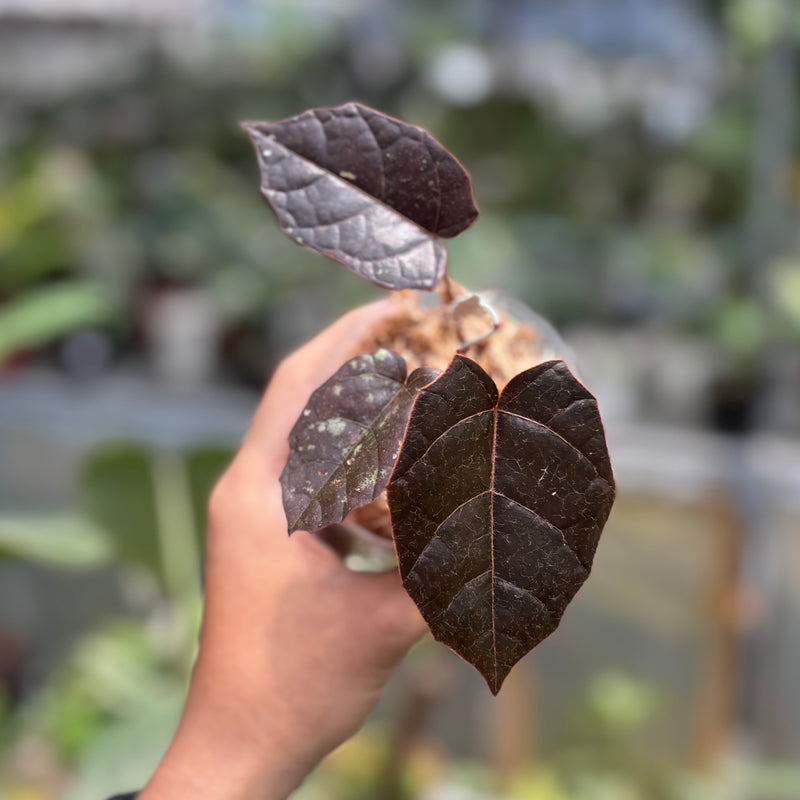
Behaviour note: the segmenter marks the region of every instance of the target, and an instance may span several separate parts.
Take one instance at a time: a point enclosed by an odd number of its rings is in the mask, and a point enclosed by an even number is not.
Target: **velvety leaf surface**
[[[395,541],[403,583],[437,638],[478,668],[495,694],[513,665],[556,628],[566,607],[588,575],[600,534],[616,494],[601,421],[594,398],[572,375],[562,360],[545,362],[514,377],[499,397],[495,384],[477,363],[458,355],[440,378],[420,391],[409,419],[407,432],[388,491]]]
[[[453,237],[468,227],[477,216],[469,176],[456,159],[424,130],[392,118],[355,102],[335,108],[309,110],[298,116],[274,123],[249,123],[244,125],[256,148],[262,179],[262,191],[274,210],[284,231],[297,241],[332,257],[357,273],[388,289],[432,289],[444,274],[447,253],[436,237]]]
[[[376,354],[357,356],[346,363],[325,383],[314,392],[290,435],[290,454],[281,478],[284,506],[290,531],[311,530],[342,521],[349,511],[372,501],[384,490],[397,458],[409,413],[418,390],[435,379],[439,373],[429,369],[417,369],[406,379],[406,366],[402,357],[391,351],[381,349]]]

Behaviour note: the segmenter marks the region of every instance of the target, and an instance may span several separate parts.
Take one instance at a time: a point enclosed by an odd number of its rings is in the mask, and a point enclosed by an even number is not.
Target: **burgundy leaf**
[[[341,522],[351,510],[374,500],[384,489],[395,464],[412,404],[418,390],[436,378],[438,371],[423,368],[415,370],[406,380],[406,366],[402,357],[391,351],[382,349],[373,355],[360,355],[350,360],[312,394],[307,405],[290,434],[290,454],[281,478],[284,505],[290,533],[296,530],[315,530],[326,525]]]
[[[409,420],[406,436],[387,492],[403,584],[420,609],[435,637],[478,668],[495,694],[515,662],[556,629],[565,608],[588,575],[599,536],[609,514],[616,491],[595,398],[572,376],[563,361],[547,361],[514,377],[499,396],[494,382],[475,361],[457,355],[440,378],[419,392]]]
[[[392,118],[355,102],[335,108],[309,110],[298,116],[274,123],[248,123],[243,126],[255,145],[262,176],[262,191],[274,210],[284,231],[297,241],[334,258],[348,268],[379,285],[391,289],[433,289],[444,273],[447,253],[436,237],[453,237],[467,228],[477,216],[468,174],[456,159],[424,130]]]

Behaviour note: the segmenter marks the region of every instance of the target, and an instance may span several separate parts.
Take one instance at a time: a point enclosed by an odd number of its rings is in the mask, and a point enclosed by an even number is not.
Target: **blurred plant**
[[[176,664],[165,649],[162,632],[134,621],[112,623],[83,639],[68,660],[44,689],[23,711],[21,724],[29,730],[35,728],[57,747],[60,754],[69,763],[79,763],[92,741],[109,723],[123,719],[138,719],[154,715],[166,705],[174,709],[182,698],[185,679],[182,664]]]
[[[65,568],[91,568],[107,564],[112,557],[112,544],[106,533],[84,517],[66,514],[53,516],[30,515],[18,516],[0,515],[0,559],[19,558],[51,566]]]
[[[97,284],[72,281],[28,291],[0,307],[0,365],[17,352],[37,348],[74,330],[91,326],[111,324],[115,316],[113,303]]]
[[[631,745],[659,709],[657,694],[652,687],[638,679],[619,673],[601,674],[590,686],[580,712],[584,726],[580,746],[566,743],[556,751],[524,766],[510,781],[505,793],[499,794],[494,790],[495,780],[489,768],[479,760],[449,760],[435,742],[423,733],[414,743],[402,777],[403,796],[413,800],[747,800],[752,797],[768,800],[792,800],[800,795],[800,771],[796,767],[737,759],[726,763],[716,775],[702,777],[676,766],[655,768],[650,757]],[[325,760],[297,793],[297,800],[386,800],[381,778],[393,732],[388,724],[372,723]],[[618,752],[612,756],[607,746],[613,741]]]
[[[757,51],[772,43],[777,37],[786,34],[788,21],[789,33],[800,40],[800,4],[795,0],[729,0],[726,10],[726,18],[730,28],[748,50]]]
[[[348,741],[327,758],[305,783],[297,795],[297,800],[382,800],[387,797],[384,771],[387,763],[391,758],[392,730],[386,725],[374,723],[364,728],[357,736]],[[426,787],[439,780],[446,774],[447,763],[442,751],[432,742],[424,739],[415,741],[405,760],[403,772],[399,777],[400,785],[394,789],[401,793],[395,796],[409,800],[419,797]]]
[[[779,315],[779,323],[783,329],[783,333],[800,343],[800,257],[788,257],[779,260],[772,271],[772,282],[771,291],[775,307]]]
[[[76,776],[65,798],[105,797],[127,786],[134,788],[142,784],[162,753],[178,719],[193,658],[201,608],[200,557],[205,504],[210,489],[232,454],[223,447],[195,447],[181,453],[153,451],[131,444],[106,445],[88,456],[81,480],[79,514],[48,516],[0,516],[0,557],[32,560],[54,568],[92,568],[112,564],[119,571],[123,587],[134,600],[138,616],[124,621],[111,620],[76,643],[70,655],[36,693],[13,710],[0,705],[7,739],[0,742],[0,763],[31,742],[53,752],[56,761],[74,770]]]
[[[21,124],[10,129],[0,161],[7,178],[0,194],[0,296],[7,299],[43,280],[67,278],[97,280],[116,301],[117,335],[136,346],[148,294],[166,283],[204,287],[223,321],[223,340],[228,368],[259,384],[283,343],[274,341],[288,325],[312,327],[314,315],[333,316],[372,294],[285,242],[266,222],[262,210],[253,205],[248,173],[250,156],[233,120],[254,115],[277,117],[319,100],[345,99],[365,93],[389,111],[413,109],[415,122],[428,123],[464,157],[485,206],[484,222],[452,250],[464,277],[483,272],[489,257],[504,286],[561,323],[587,319],[660,320],[696,329],[706,313],[715,319],[730,297],[736,298],[736,247],[729,242],[745,208],[755,125],[749,54],[771,38],[780,7],[795,8],[796,0],[726,0],[707,13],[725,39],[731,65],[701,126],[680,146],[657,141],[623,113],[589,135],[566,129],[547,104],[518,94],[482,38],[480,17],[418,7],[389,35],[380,12],[356,23],[346,46],[328,28],[290,9],[259,9],[245,28],[239,19],[216,45],[227,52],[226,70],[176,67],[167,59],[152,59],[113,92],[92,90],[37,109],[20,108]],[[448,55],[463,36],[492,63],[496,76],[489,89],[465,107],[432,100],[423,80],[424,66]],[[364,70],[360,53],[373,39],[354,34],[360,24],[382,33],[407,62],[395,81],[372,85],[375,69]],[[291,331],[292,343],[308,331]]]
[[[639,679],[622,673],[608,673],[598,676],[590,686],[580,711],[584,727],[579,744],[565,742],[556,750],[524,766],[512,779],[502,796],[492,789],[496,782],[489,768],[477,760],[446,760],[433,741],[424,736],[416,743],[405,784],[414,800],[748,800],[754,796],[764,800],[793,800],[800,795],[800,769],[793,765],[755,761],[744,757],[732,758],[712,775],[700,776],[679,766],[656,762],[634,743],[646,732],[647,723],[664,710],[653,687]],[[383,795],[370,790],[369,772],[380,769],[380,743],[389,740],[387,729],[374,726],[362,732],[343,749],[333,754],[307,784],[308,795],[300,794],[298,800],[351,798],[346,788],[361,787],[360,800],[383,800]],[[331,786],[344,794],[325,794]],[[329,774],[337,774],[337,780],[328,782]]]
[[[620,673],[604,673],[595,678],[590,688],[587,700],[587,715],[597,730],[601,737],[616,738],[637,733],[656,711],[658,700],[656,691],[650,686],[641,681]]]
[[[37,153],[32,167],[19,169],[0,192],[0,258],[4,267],[0,271],[0,365],[15,353],[39,348],[77,329],[99,326],[111,329],[119,327],[119,295],[87,270],[76,255],[102,223],[97,217],[103,206],[97,196],[97,182],[83,157],[73,151],[56,148]]]
[[[754,298],[744,295],[729,297],[725,302],[720,304],[711,318],[712,329],[724,355],[728,362],[727,368],[731,372],[740,372],[752,373],[765,342],[767,329],[766,313]]]

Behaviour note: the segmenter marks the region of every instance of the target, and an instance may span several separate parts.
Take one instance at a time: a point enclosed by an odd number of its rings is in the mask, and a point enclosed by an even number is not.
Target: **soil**
[[[464,303],[458,308],[457,303],[471,296],[469,292],[452,283],[456,300],[452,303],[443,302],[434,295],[412,291],[399,292],[392,296],[394,310],[354,348],[353,354],[374,352],[381,347],[396,351],[406,360],[409,372],[420,366],[433,367],[440,370],[445,370],[457,351],[478,362],[492,377],[500,390],[516,374],[541,362],[545,358],[546,344],[539,333],[530,325],[516,319],[500,308],[495,309],[499,323],[495,331],[481,341],[460,350],[465,342],[471,342],[491,332],[494,324],[489,312],[476,304]]]

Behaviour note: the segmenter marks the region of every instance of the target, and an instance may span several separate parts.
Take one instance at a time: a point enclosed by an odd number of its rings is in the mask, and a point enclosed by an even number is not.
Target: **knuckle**
[[[287,382],[291,383],[297,375],[297,366],[298,360],[297,351],[281,359],[273,371],[272,382],[276,383]]]
[[[217,528],[224,517],[224,510],[228,503],[228,495],[229,493],[227,475],[223,475],[217,482],[210,493],[207,503],[207,514],[208,524],[211,529]]]
[[[230,516],[237,502],[237,497],[239,493],[238,482],[236,475],[232,467],[229,467],[218,480],[211,491],[207,503],[207,516],[209,530],[219,529]]]
[[[252,518],[263,506],[263,488],[241,458],[237,458],[220,477],[210,493],[207,503],[207,516],[209,533],[228,527],[237,522]]]

